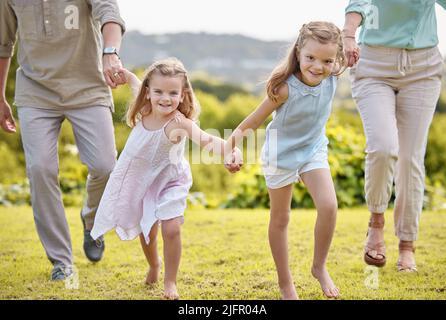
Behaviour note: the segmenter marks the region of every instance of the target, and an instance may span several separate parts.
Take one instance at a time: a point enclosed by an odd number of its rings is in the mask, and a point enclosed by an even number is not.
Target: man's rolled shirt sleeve
[[[95,20],[99,21],[101,26],[101,30],[104,25],[111,22],[119,24],[123,34],[125,31],[125,21],[121,18],[119,8],[116,0],[88,0],[92,8],[92,14]]]
[[[1,0],[0,3],[0,58],[8,58],[12,57],[14,49],[14,45],[16,40],[17,24],[17,20],[15,14],[10,5],[8,0]]]
[[[364,0],[350,0],[345,10],[345,13],[355,12],[360,14],[362,17],[361,25],[364,23],[368,10],[369,5],[370,7],[370,1]]]

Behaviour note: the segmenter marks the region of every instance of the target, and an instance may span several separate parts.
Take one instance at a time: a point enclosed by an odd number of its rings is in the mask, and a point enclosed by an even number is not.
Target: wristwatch
[[[103,55],[110,54],[116,54],[120,59],[117,48],[113,47],[105,47],[103,50]]]

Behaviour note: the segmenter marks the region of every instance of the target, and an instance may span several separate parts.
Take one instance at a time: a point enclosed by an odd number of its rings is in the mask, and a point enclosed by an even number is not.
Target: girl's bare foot
[[[296,290],[293,284],[291,282],[291,284],[284,286],[282,286],[280,287],[281,297],[282,300],[299,300],[299,298],[296,292]]]
[[[325,267],[321,268],[317,268],[313,266],[311,270],[312,275],[318,280],[321,286],[322,290],[324,294],[327,298],[337,298],[341,295],[340,294],[339,290],[334,283]]]
[[[157,265],[150,266],[149,270],[146,277],[146,281],[145,281],[147,285],[152,285],[156,283],[157,283],[161,270],[162,264],[162,260],[160,257]]]
[[[164,285],[164,298],[170,300],[179,300],[179,296],[175,282],[165,282]]]

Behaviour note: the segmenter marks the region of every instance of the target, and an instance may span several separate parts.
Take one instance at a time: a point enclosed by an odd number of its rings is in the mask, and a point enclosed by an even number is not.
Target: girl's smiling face
[[[152,111],[161,115],[165,116],[171,113],[177,109],[179,105],[183,100],[184,96],[183,91],[183,86],[184,76],[165,76],[158,74],[153,74],[150,80],[149,85],[147,97],[151,101]]]
[[[338,45],[335,43],[329,43],[323,44],[311,38],[305,42],[305,44],[298,54],[298,58],[300,69],[298,76],[301,81],[310,86],[317,86],[326,78],[331,75],[334,69],[337,56]]]

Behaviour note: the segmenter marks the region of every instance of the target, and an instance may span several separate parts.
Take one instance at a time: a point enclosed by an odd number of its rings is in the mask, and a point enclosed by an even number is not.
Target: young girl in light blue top
[[[305,184],[315,203],[318,214],[315,230],[315,243],[313,265],[311,270],[314,277],[319,280],[324,294],[328,297],[339,297],[339,291],[326,270],[326,259],[335,227],[337,207],[336,196],[327,159],[327,148],[328,140],[325,134],[325,126],[330,114],[332,101],[336,87],[336,76],[344,64],[343,48],[340,30],[334,24],[326,22],[311,22],[303,26],[296,41],[291,48],[287,57],[272,73],[267,84],[267,96],[257,109],[242,122],[228,139],[228,145],[233,147],[252,130],[256,129],[273,113],[273,119],[267,127],[267,138],[262,150],[262,162],[270,199],[271,213],[269,228],[269,240],[278,275],[278,282],[283,299],[298,299],[288,263],[287,227],[289,219],[293,183],[300,180]]]

